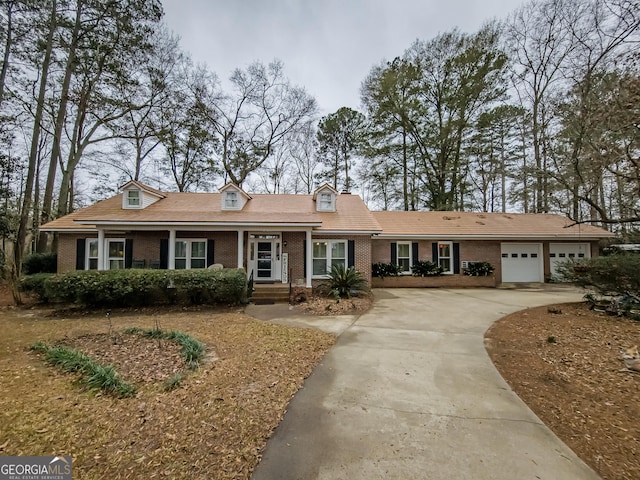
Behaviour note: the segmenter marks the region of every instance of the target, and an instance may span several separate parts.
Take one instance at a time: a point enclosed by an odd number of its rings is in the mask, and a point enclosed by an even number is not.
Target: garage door
[[[557,273],[557,265],[562,262],[573,259],[586,258],[590,258],[590,245],[587,243],[551,243],[549,247],[550,267],[550,272],[552,277],[556,277]]]
[[[523,243],[501,243],[501,252],[502,282],[508,283],[525,282],[543,282],[543,269],[542,244],[534,243],[529,244]]]

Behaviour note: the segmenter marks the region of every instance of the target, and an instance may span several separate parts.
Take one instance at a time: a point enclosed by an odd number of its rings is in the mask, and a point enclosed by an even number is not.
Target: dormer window
[[[219,190],[222,194],[221,199],[221,210],[242,210],[247,202],[252,198],[239,187],[232,183],[228,183]]]
[[[132,180],[120,187],[122,194],[122,209],[142,209],[147,207],[164,198],[165,198],[165,193],[147,186],[136,180]]]
[[[318,211],[335,211],[334,204],[334,198],[335,198],[333,194],[329,192],[324,192],[319,194],[318,201],[319,201],[318,206]]]
[[[225,208],[227,209],[231,209],[233,210],[238,209],[238,193],[234,191],[228,191],[226,192],[225,193]]]
[[[313,195],[313,199],[316,204],[316,211],[321,212],[336,212],[336,197],[338,193],[333,187],[325,183],[316,189]]]
[[[132,190],[126,190],[126,204],[128,208],[140,208],[141,204],[141,192],[138,190]]]

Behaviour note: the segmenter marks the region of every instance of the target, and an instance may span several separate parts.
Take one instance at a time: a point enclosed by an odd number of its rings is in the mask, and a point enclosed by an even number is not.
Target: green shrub
[[[123,307],[173,303],[186,304],[242,304],[246,298],[246,275],[243,270],[233,269],[226,269],[218,271],[204,270],[154,270],[128,269],[124,270],[96,271],[80,271],[51,276],[45,283],[47,299],[93,307]]]
[[[47,303],[49,299],[46,288],[46,281],[54,274],[46,273],[39,273],[31,275],[22,278],[20,284],[20,289],[21,291],[33,294],[37,297],[40,302]]]
[[[578,286],[594,290],[600,294],[605,295],[640,297],[640,254],[624,253],[607,256],[603,256],[587,259],[571,260],[557,264],[557,270],[561,279],[571,282]]]
[[[464,274],[471,276],[489,276],[493,274],[495,267],[488,262],[469,262],[468,267],[464,269]]]
[[[424,260],[415,262],[411,268],[413,276],[423,276],[421,277],[430,276],[439,276],[443,274],[443,268],[433,262]]]
[[[169,279],[180,303],[199,304],[240,304],[246,302],[247,277],[243,269],[225,269],[216,271],[199,269],[197,270],[174,270],[169,272]]]
[[[392,263],[384,263],[381,262],[372,264],[372,276],[375,277],[383,278],[387,277],[396,276],[400,273],[400,267]]]
[[[57,253],[33,253],[25,257],[23,261],[23,273],[26,275],[30,275],[40,273],[57,273]]]
[[[320,286],[320,291],[330,296],[337,298],[350,298],[353,294],[368,291],[368,284],[360,272],[356,271],[353,267],[345,268],[343,264],[333,265],[329,275],[329,279]]]
[[[5,250],[0,250],[0,279],[4,278],[4,277],[6,270],[6,255],[4,251]]]

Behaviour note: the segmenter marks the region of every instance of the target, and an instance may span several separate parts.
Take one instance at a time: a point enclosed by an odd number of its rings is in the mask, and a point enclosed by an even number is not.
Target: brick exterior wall
[[[461,275],[446,275],[436,279],[406,276],[395,282],[399,286],[437,286],[450,287],[483,286],[498,285],[502,282],[501,259],[501,242],[497,240],[467,240],[454,243],[459,243],[460,261],[487,261],[495,267],[493,280]],[[391,259],[390,244],[396,240],[379,239],[364,235],[321,235],[313,234],[313,240],[353,240],[355,244],[355,268],[362,273],[366,280],[374,286],[389,287],[392,279],[371,279],[371,265],[378,262],[389,263]],[[214,262],[232,268],[237,267],[237,233],[232,231],[226,232],[184,232],[178,231],[175,238],[214,239]],[[106,238],[121,238],[133,240],[133,260],[144,260],[146,268],[150,266],[151,261],[160,259],[160,239],[169,239],[169,231],[143,231],[124,234],[106,235]],[[289,254],[290,282],[304,281],[304,245],[307,237],[304,232],[282,232],[282,251]],[[60,233],[58,239],[58,273],[74,271],[76,266],[76,243],[78,238],[97,238],[97,234],[82,234]],[[418,259],[432,261],[432,240],[418,240]],[[545,279],[550,274],[549,243],[562,243],[543,241],[543,260]],[[244,233],[244,243],[243,262],[245,269],[248,244],[248,232]],[[591,241],[591,256],[598,256],[599,246],[597,241]],[[577,243],[574,239],[563,243]],[[520,243],[532,243],[532,241],[523,241]],[[314,286],[320,281],[314,280]]]
[[[416,287],[439,286],[446,287],[495,286],[497,280],[501,278],[500,264],[501,258],[500,241],[482,241],[453,241],[459,244],[460,261],[487,261],[495,267],[494,277],[485,278],[477,277],[470,277],[463,275],[460,264],[460,274],[446,275],[439,277],[414,277],[406,274],[396,281],[395,279],[384,279],[385,286],[410,287]],[[372,263],[391,263],[391,244],[401,240],[374,239],[372,241]],[[434,261],[432,254],[432,243],[438,243],[431,240],[413,240],[412,243],[418,243],[418,259],[422,261]],[[373,286],[383,286],[379,279],[373,279]],[[445,237],[441,241],[448,241]],[[392,285],[389,280],[394,280]]]
[[[460,261],[485,261],[491,263],[494,267],[495,286],[502,283],[501,254],[501,241],[495,240],[467,240],[457,242],[460,246]],[[382,262],[388,264],[391,260],[391,251],[390,244],[398,240],[372,239],[372,263]],[[529,240],[527,241],[511,241],[507,243],[521,243],[525,244],[542,243],[543,251],[543,265],[545,280],[550,274],[550,266],[549,251],[550,243],[584,243],[577,240],[563,241],[541,241]],[[448,280],[438,280],[445,287],[457,286],[470,286],[473,281],[463,275],[461,267],[461,275],[447,275]],[[418,240],[418,259],[432,261],[432,240]],[[420,279],[416,280],[403,280],[396,282],[397,286],[407,286],[417,282],[418,286],[434,286],[435,281],[431,279]],[[599,241],[585,242],[590,244],[592,258],[599,255]],[[373,285],[379,285],[379,280],[374,278]],[[476,280],[476,284],[484,281]],[[446,237],[441,240],[446,242]],[[383,280],[388,283],[387,279]]]
[[[410,275],[402,275],[397,277],[373,278],[371,284],[373,288],[466,288],[495,287],[497,284],[495,276],[485,277],[458,275],[444,275],[436,277],[418,277]]]
[[[76,243],[78,238],[97,238],[97,234],[70,234],[60,233],[58,237],[58,247],[57,268],[57,272],[60,273],[75,271],[76,267]]]
[[[289,269],[290,270],[289,281],[294,284],[302,282],[304,284],[305,275],[304,268],[304,245],[306,241],[306,236],[305,232],[283,232],[282,236],[283,246],[283,253],[288,253]]]

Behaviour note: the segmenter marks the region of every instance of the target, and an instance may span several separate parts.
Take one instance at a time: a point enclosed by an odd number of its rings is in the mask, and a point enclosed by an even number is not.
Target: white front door
[[[280,235],[268,234],[255,234],[250,236],[248,255],[248,261],[249,275],[253,274],[254,281],[272,281],[280,279],[281,246],[280,239]]]

